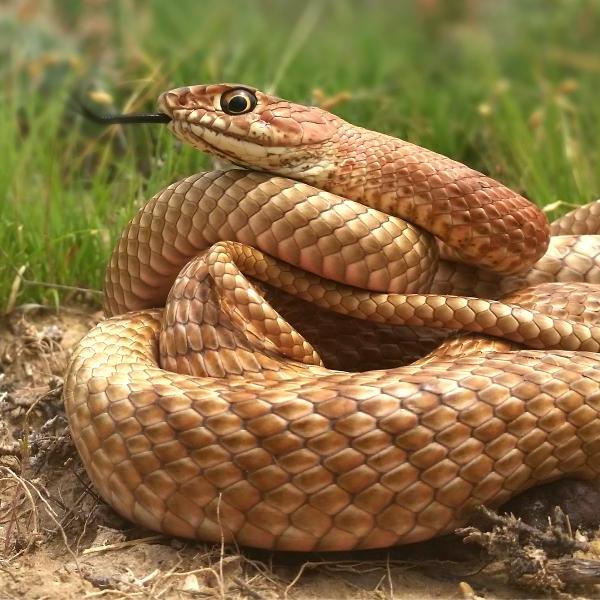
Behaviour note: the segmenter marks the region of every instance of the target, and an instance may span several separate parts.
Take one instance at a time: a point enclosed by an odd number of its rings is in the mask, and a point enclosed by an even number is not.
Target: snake
[[[358,127],[321,108],[294,103],[240,83],[183,86],[160,94],[157,113],[102,117],[105,123],[162,122],[178,139],[226,163],[222,169],[198,173],[171,184],[145,204],[122,232],[107,266],[104,290],[106,318],[93,327],[72,352],[64,382],[64,401],[74,443],[95,488],[115,511],[137,524],[166,535],[275,550],[320,551],[379,548],[431,539],[466,523],[478,506],[496,507],[528,488],[564,477],[597,478],[600,465],[600,201],[580,208],[549,225],[544,212],[523,196],[468,166],[404,140]]]

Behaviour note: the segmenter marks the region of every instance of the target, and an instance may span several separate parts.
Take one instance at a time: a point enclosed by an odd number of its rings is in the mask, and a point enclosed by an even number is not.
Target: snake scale
[[[359,128],[322,109],[295,104],[240,84],[181,87],[159,96],[159,113],[145,120],[164,122],[179,139],[234,164],[234,168],[197,174],[170,185],[142,207],[121,235],[106,271],[104,319],[74,349],[65,381],[64,398],[73,438],[94,486],[113,508],[128,519],[165,534],[266,548],[307,551],[382,547],[432,538],[463,524],[477,505],[497,506],[526,488],[565,476],[594,478],[600,469],[600,235],[600,203],[584,207],[549,226],[543,213],[526,199],[488,177],[446,157],[393,137]]]

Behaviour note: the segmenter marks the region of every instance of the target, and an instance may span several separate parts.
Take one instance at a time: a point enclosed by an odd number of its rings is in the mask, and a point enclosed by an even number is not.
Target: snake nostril
[[[189,87],[185,87],[167,92],[165,92],[161,98],[164,99],[165,104],[171,108],[189,108],[194,106],[194,97]]]

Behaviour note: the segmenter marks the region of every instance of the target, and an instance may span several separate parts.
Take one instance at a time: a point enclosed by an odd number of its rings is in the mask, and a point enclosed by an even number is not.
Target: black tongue
[[[96,113],[83,104],[80,105],[81,114],[86,118],[94,122],[101,124],[122,124],[145,123],[167,123],[171,121],[171,117],[163,113],[139,113],[117,114],[100,114]]]

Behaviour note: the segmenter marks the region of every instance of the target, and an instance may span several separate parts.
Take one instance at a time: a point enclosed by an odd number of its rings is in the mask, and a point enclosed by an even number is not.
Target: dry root
[[[577,586],[600,583],[600,561],[572,556],[576,553],[588,552],[589,546],[587,538],[577,531],[573,534],[568,517],[559,507],[555,508],[553,516],[549,518],[547,527],[543,529],[526,524],[512,515],[500,515],[489,509],[483,507],[479,509],[482,517],[493,526],[491,531],[483,531],[475,527],[460,528],[457,533],[463,536],[463,542],[479,544],[494,562],[500,563],[511,583],[535,592],[552,593],[557,596],[569,597],[563,593]]]

